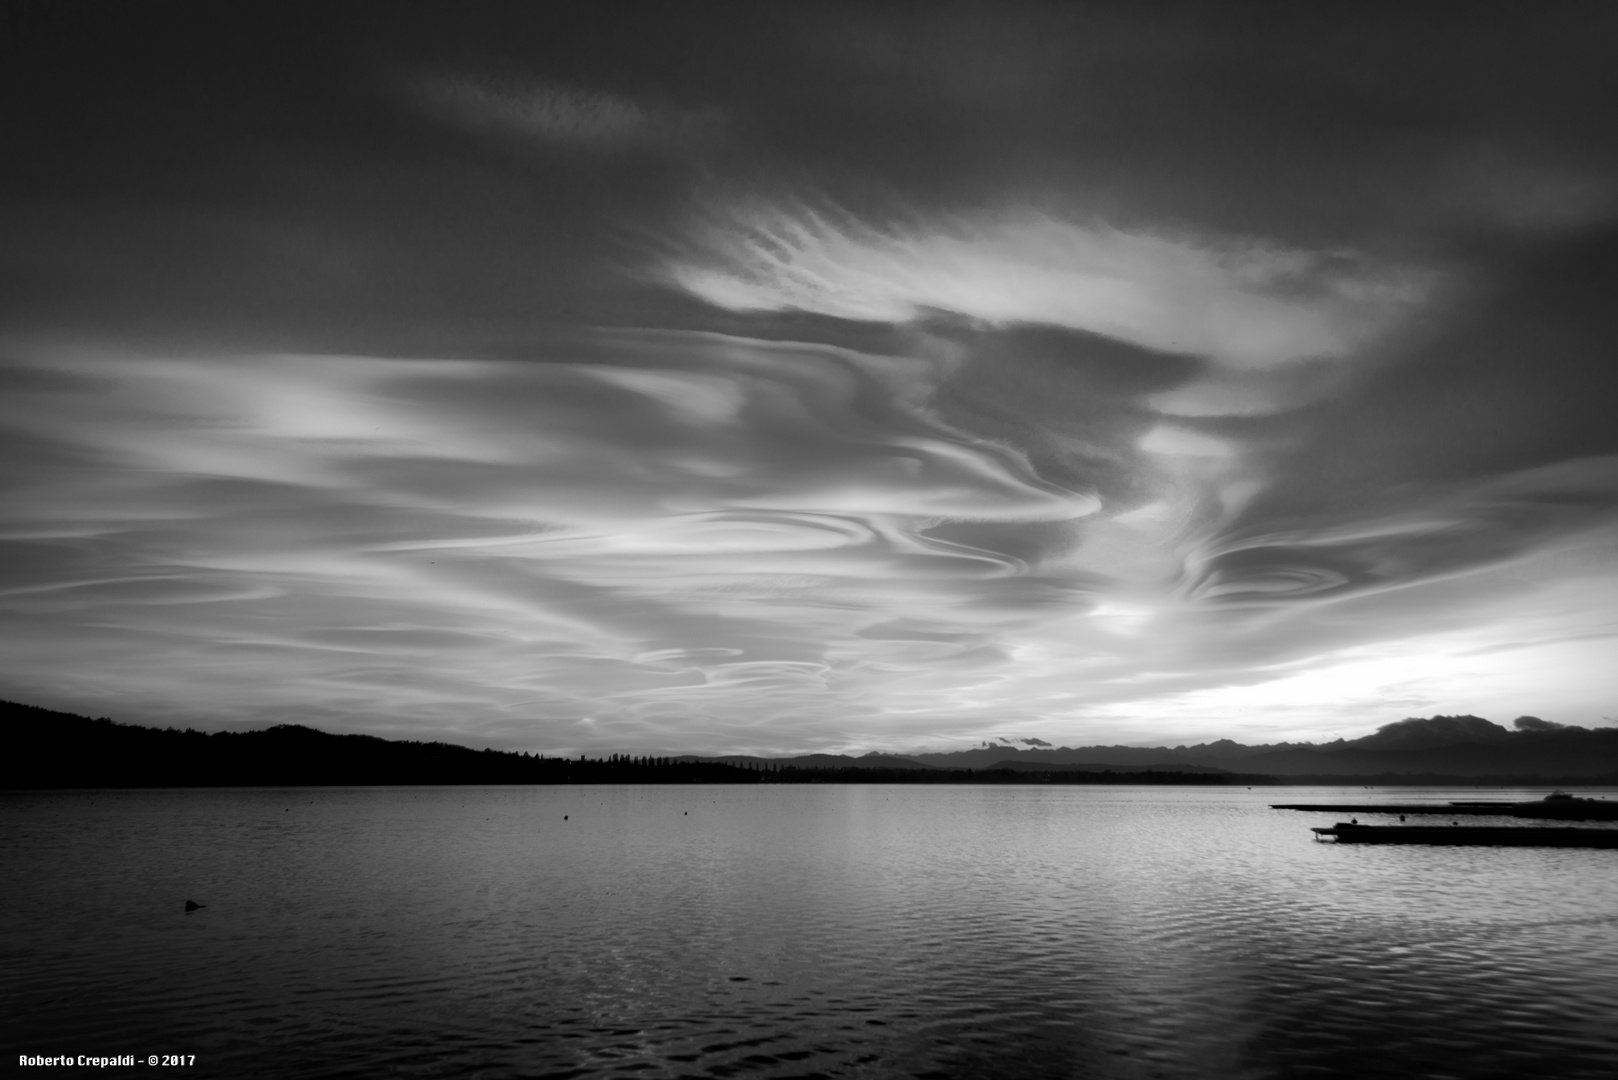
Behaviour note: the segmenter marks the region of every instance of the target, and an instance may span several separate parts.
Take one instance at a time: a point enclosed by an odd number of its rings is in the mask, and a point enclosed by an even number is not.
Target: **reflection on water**
[[[0,991],[6,1053],[196,1053],[194,1076],[775,1077],[1610,1077],[1618,1072],[1618,851],[1342,846],[1313,843],[1308,828],[1332,817],[1267,810],[1297,789],[819,786],[227,790],[0,794],[0,951],[7,976]],[[1343,799],[1345,792],[1311,788],[1309,800]]]

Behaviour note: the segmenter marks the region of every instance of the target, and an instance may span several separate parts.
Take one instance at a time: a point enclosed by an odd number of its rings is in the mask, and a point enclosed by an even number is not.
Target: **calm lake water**
[[[249,1077],[1492,1077],[1601,1078],[1618,1076],[1618,850],[1338,846],[1313,842],[1308,828],[1343,816],[1267,810],[1267,802],[1512,797],[1513,791],[980,786],[687,786],[194,790],[0,793],[0,1017],[7,1054],[196,1054],[191,1069],[107,1069],[96,1074]]]

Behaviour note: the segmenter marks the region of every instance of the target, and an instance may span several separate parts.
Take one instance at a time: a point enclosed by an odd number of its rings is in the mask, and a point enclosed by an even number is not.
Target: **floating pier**
[[[1443,803],[1398,804],[1381,803],[1377,804],[1271,804],[1271,809],[1359,814],[1442,815],[1452,817],[1473,815],[1512,816],[1514,804],[1501,804],[1493,809],[1455,806]]]
[[[1330,827],[1316,827],[1311,830],[1319,840],[1329,839],[1340,843],[1566,847],[1618,849],[1618,829],[1559,827],[1507,826],[1374,826],[1340,822]]]
[[[1618,821],[1618,800],[1581,798],[1558,792],[1537,801],[1461,802],[1397,804],[1391,803],[1356,804],[1270,804],[1273,809],[1359,814],[1369,814],[1469,816],[1505,816],[1537,819]]]

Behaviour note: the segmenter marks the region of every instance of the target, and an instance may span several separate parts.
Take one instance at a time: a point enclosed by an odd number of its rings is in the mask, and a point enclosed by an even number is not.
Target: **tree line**
[[[770,762],[735,764],[697,758],[619,754],[569,757],[470,748],[443,743],[385,739],[364,735],[334,735],[298,725],[282,725],[255,732],[213,732],[142,727],[2,702],[8,752],[0,756],[0,786],[11,788],[479,784],[673,783],[861,783],[1188,784],[1273,782],[1267,777],[1171,772],[1100,772],[814,766]]]

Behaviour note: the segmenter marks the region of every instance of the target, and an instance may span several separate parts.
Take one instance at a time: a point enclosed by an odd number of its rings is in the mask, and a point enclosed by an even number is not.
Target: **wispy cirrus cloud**
[[[852,214],[826,201],[752,199],[708,206],[663,267],[672,282],[713,305],[735,311],[799,310],[851,319],[907,323],[939,310],[994,324],[1037,323],[1080,329],[1157,350],[1206,356],[1232,368],[1264,368],[1299,359],[1343,357],[1364,346],[1418,303],[1430,286],[1428,276],[1411,268],[1388,266],[1354,253],[1307,251],[1251,239],[1197,236],[1166,230],[1118,227],[1024,207],[988,211],[925,214],[887,220]]]
[[[1599,104],[1618,86],[1583,14],[1482,16],[1457,37],[1442,13],[1354,11],[1255,24],[1186,10],[1134,16],[1049,4],[1036,11],[741,12],[717,25],[674,7],[565,16],[531,5],[460,23],[421,13],[336,22],[317,40],[146,20],[96,43],[62,23],[8,69],[18,145],[39,147],[1,175],[0,639],[4,696],[127,719],[221,724],[285,721],[552,751],[893,749],[1006,734],[1061,743],[1351,734],[1415,712],[1529,713],[1581,724],[1609,714],[1618,510],[1612,394],[1615,167]]]
[[[1097,448],[1042,465],[952,401],[947,387],[983,364],[674,330],[573,334],[526,361],[289,354],[143,356],[59,346],[15,349],[0,418],[12,483],[0,568],[0,636],[15,660],[5,692],[45,702],[69,684],[78,707],[132,718],[210,723],[292,720],[546,749],[800,750],[916,746],[1004,731],[1073,743],[1077,725],[1111,741],[1156,732],[1226,734],[1239,702],[1254,702],[1270,732],[1310,733],[1299,711],[1332,713],[1402,695],[1453,711],[1484,669],[1514,671],[1521,697],[1556,698],[1520,667],[1524,656],[1548,670],[1618,629],[1572,602],[1611,578],[1604,564],[1576,574],[1551,569],[1570,552],[1599,550],[1612,526],[1610,471],[1600,462],[1479,481],[1449,495],[1239,535],[1225,493],[1252,483],[1247,450],[1209,457],[1103,425],[1087,434],[1127,460],[1133,481],[1122,488]],[[1423,643],[1427,679],[1412,687],[1389,632]],[[995,385],[1010,409],[1032,392],[1005,377]],[[172,712],[175,680],[188,687],[184,710]],[[1372,678],[1376,692],[1343,691],[1354,678]],[[1527,512],[1558,502],[1561,517]]]
[[[152,671],[212,688],[236,676],[240,697],[210,698],[218,719],[296,715],[310,695],[336,710],[376,710],[454,726],[465,711],[496,725],[502,710],[594,725],[590,738],[651,745],[702,726],[712,745],[783,738],[814,743],[821,728],[890,678],[969,658],[997,625],[1021,616],[975,608],[1030,570],[1029,559],[927,533],[941,519],[1008,524],[1077,520],[1097,511],[1095,497],[1043,481],[1017,452],[958,430],[892,396],[893,365],[837,350],[689,334],[618,337],[595,362],[407,361],[355,356],[133,357],[61,349],[14,369],[0,423],[13,449],[59,457],[60,466],[33,468],[4,533],[12,579],[0,589],[6,639],[26,652],[74,634],[85,693],[138,701]],[[252,674],[274,666],[288,679],[269,685]]]

